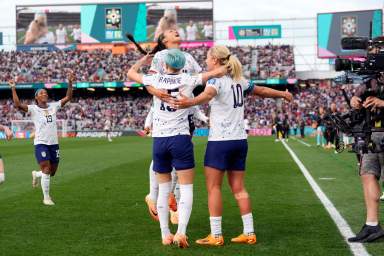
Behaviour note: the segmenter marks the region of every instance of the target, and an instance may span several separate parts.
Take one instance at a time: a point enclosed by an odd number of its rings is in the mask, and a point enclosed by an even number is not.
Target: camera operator
[[[381,193],[379,182],[380,177],[384,168],[384,152],[379,151],[379,153],[373,153],[371,152],[362,154],[360,161],[360,175],[364,193],[364,197],[366,208],[366,222],[358,234],[354,237],[348,239],[349,242],[372,242],[384,236],[384,232],[379,223],[379,200]],[[350,102],[352,108],[357,109],[365,108],[374,111],[380,109],[384,109],[384,100],[371,96],[367,97],[364,101],[357,94],[351,98]],[[375,145],[381,145],[384,138],[384,132],[373,132],[371,138]],[[371,84],[372,88],[376,86],[377,88],[377,80],[371,80]]]

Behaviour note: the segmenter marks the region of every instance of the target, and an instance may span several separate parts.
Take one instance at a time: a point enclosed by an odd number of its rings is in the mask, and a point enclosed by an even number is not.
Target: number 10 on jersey
[[[233,93],[234,103],[233,108],[242,107],[244,102],[243,95],[243,90],[241,85],[239,84],[235,85],[231,85],[231,88]]]

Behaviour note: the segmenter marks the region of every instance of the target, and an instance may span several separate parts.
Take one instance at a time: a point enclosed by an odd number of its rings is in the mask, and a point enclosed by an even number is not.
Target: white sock
[[[3,183],[5,180],[5,174],[6,173],[2,172],[0,174],[0,183]]]
[[[41,185],[44,197],[44,200],[50,199],[49,193],[50,185],[50,175],[48,174],[42,173],[41,178]]]
[[[41,178],[42,176],[42,171],[36,171],[35,175],[37,178]]]
[[[169,209],[168,200],[169,194],[171,190],[171,182],[165,182],[167,183],[163,183],[159,184],[159,190],[157,202],[157,208],[160,225],[161,233],[163,239],[168,235],[170,234],[169,225]]]
[[[213,236],[222,235],[222,216],[217,216],[219,217],[211,217],[209,218],[210,222],[211,233]]]
[[[183,234],[184,235],[186,234],[186,230],[190,217],[192,209],[193,199],[193,184],[180,184],[180,201],[178,206],[179,220],[178,228],[177,233]]]
[[[149,172],[149,178],[150,188],[149,197],[150,197],[152,201],[156,202],[158,198],[159,188],[159,184],[158,184],[155,171],[153,169],[153,160],[150,165]]]
[[[179,205],[180,199],[180,186],[177,182],[174,190],[174,192],[173,190],[177,203],[177,205]]]
[[[378,224],[378,222],[366,222],[366,225],[371,226],[377,226]]]
[[[245,234],[254,233],[254,231],[253,218],[252,213],[247,213],[249,214],[242,215],[243,227],[243,233]]]
[[[178,182],[178,177],[176,173],[176,169],[174,167],[171,173],[172,175],[172,187],[171,191],[175,194],[174,195],[178,206],[180,199],[180,188]]]

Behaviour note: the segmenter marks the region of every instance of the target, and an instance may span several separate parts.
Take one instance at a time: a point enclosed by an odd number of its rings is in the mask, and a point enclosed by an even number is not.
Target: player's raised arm
[[[147,83],[145,83],[144,79],[144,75],[140,73],[139,72],[140,67],[147,63],[151,61],[152,57],[152,56],[148,54],[139,60],[131,67],[127,73],[128,78],[131,80],[141,84],[144,84],[148,92],[149,93],[163,101],[168,102],[168,101],[171,97],[167,92],[155,88],[151,85]]]
[[[15,107],[25,112],[28,112],[28,105],[25,104],[20,102],[19,98],[16,91],[16,85],[14,81],[12,80],[8,82],[10,87],[11,87],[12,92],[12,96],[14,103]]]
[[[139,72],[140,67],[149,62],[152,58],[152,56],[148,54],[147,55],[138,60],[134,65],[133,64],[129,70],[128,69],[127,75],[129,79],[138,83],[143,84],[143,74]]]
[[[66,95],[65,97],[61,99],[61,107],[65,106],[64,105],[72,100],[73,92],[73,82],[74,82],[76,78],[74,74],[75,73],[70,73],[68,77],[68,86],[67,90]]]

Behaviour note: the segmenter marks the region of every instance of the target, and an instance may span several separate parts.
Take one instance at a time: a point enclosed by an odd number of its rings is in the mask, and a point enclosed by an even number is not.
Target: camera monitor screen
[[[318,58],[336,58],[337,56],[350,57],[365,56],[366,51],[362,50],[344,50],[341,46],[341,39],[347,37],[370,37],[369,33],[372,31],[372,38],[382,35],[382,10],[369,10],[365,11],[344,12],[330,13],[321,13],[317,15],[317,32]],[[370,24],[372,24],[372,28],[370,28]]]

